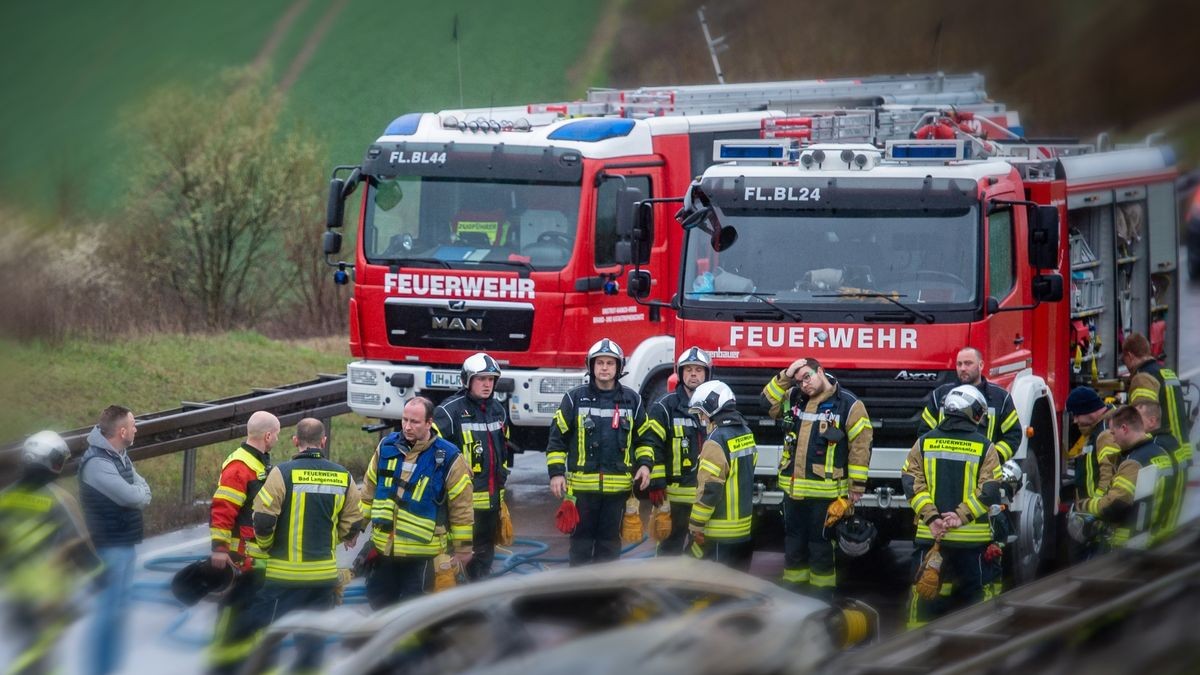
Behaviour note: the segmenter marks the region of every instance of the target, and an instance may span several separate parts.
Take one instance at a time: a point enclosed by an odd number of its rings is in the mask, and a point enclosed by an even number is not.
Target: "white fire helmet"
[[[594,376],[594,362],[597,357],[604,356],[608,356],[616,359],[618,378],[624,374],[625,362],[625,357],[622,349],[616,342],[608,338],[604,338],[592,345],[587,354],[586,366],[589,376]]]
[[[39,466],[47,469],[55,473],[61,472],[70,456],[70,451],[64,439],[56,432],[49,430],[44,430],[36,433],[27,438],[22,445],[21,458],[22,463],[27,466]]]
[[[693,394],[689,403],[689,410],[694,414],[702,414],[710,418],[722,411],[734,411],[736,400],[734,394],[728,385],[718,380],[710,380],[698,386]]]
[[[702,366],[705,370],[705,380],[711,378],[712,374],[712,360],[710,355],[706,351],[695,346],[693,346],[682,353],[678,358],[676,364],[676,375],[682,380],[683,375],[682,372],[685,365],[697,365]]]
[[[469,387],[471,378],[480,375],[492,375],[498,378],[502,375],[502,371],[497,361],[492,357],[486,353],[480,352],[469,357],[464,361],[460,375],[461,383],[463,387]]]
[[[973,424],[980,425],[987,413],[987,401],[974,385],[961,385],[953,388],[945,397],[942,402],[942,411],[945,416],[955,415],[970,420]]]

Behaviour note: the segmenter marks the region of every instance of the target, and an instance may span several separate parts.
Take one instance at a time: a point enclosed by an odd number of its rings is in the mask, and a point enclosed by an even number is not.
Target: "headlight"
[[[355,385],[374,386],[377,384],[377,373],[373,370],[361,368],[350,368],[349,373],[350,383]]]
[[[542,379],[539,385],[539,391],[543,394],[554,394],[561,395],[566,393],[572,389],[583,384],[583,377],[564,377],[562,378],[546,378]]]

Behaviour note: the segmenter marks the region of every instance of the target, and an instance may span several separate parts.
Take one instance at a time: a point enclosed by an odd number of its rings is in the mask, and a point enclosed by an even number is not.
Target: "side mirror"
[[[334,228],[341,227],[344,215],[344,204],[343,193],[345,189],[346,183],[343,179],[337,178],[333,178],[330,182],[328,195],[326,217],[326,224],[327,228]]]
[[[618,236],[622,238],[627,238],[633,235],[635,224],[635,207],[644,197],[640,189],[625,184],[617,191],[616,218],[616,228]]]
[[[988,315],[990,315],[998,313],[1000,309],[999,304],[999,300],[993,296],[988,296],[986,303],[986,311]]]
[[[342,246],[342,233],[332,230],[328,230],[324,233],[323,240],[323,249],[324,255],[329,256],[335,255],[341,252]]]
[[[648,271],[642,270],[635,270],[629,272],[627,279],[627,294],[634,299],[639,300],[649,297],[651,289],[652,279],[651,275]]]
[[[737,230],[731,226],[721,226],[718,224],[713,232],[711,236],[711,245],[714,251],[719,252],[723,251],[729,248],[736,242],[738,235]]]
[[[1062,300],[1064,292],[1064,283],[1061,274],[1043,274],[1035,277],[1032,282],[1031,287],[1032,294],[1035,300],[1045,302],[1057,302]]]
[[[1059,252],[1059,209],[1054,206],[1037,206],[1029,209],[1029,231],[1028,248],[1030,266],[1036,269],[1052,269],[1057,267]]]
[[[633,263],[639,265],[649,263],[650,253],[654,239],[654,208],[652,203],[638,202],[635,206],[635,214],[633,230],[631,235]]]

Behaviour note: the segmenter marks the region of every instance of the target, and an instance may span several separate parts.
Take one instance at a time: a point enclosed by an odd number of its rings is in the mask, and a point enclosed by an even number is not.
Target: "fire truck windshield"
[[[484,267],[519,266],[537,270],[560,270],[569,260],[574,247],[581,188],[578,184],[555,184],[508,180],[470,179],[407,175],[371,179],[362,237],[365,256],[371,264],[409,264],[462,269]]]
[[[693,309],[738,303],[761,307],[762,301],[750,294],[768,294],[776,304],[799,309],[831,309],[836,302],[841,310],[849,303],[876,311],[892,304],[880,294],[897,298],[906,305],[931,311],[968,309],[978,303],[979,225],[978,209],[973,206],[953,209],[916,211],[894,210],[764,210],[716,211],[721,226],[737,228],[736,243],[719,252],[713,250],[710,235],[697,228],[688,233],[682,302]]]

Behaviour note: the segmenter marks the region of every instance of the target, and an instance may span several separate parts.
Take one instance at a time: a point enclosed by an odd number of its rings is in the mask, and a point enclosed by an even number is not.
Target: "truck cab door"
[[[987,220],[987,239],[985,289],[988,297],[997,299],[1000,309],[1030,304],[1032,299],[1028,291],[1030,268],[1019,263],[1025,259],[1025,243],[1017,234],[1021,229],[1016,219],[1025,219],[1025,210],[1008,206],[991,212]],[[1031,334],[1032,318],[1030,311],[1002,311],[988,315],[988,341],[984,377],[1006,388],[1017,372],[1032,365],[1031,348],[1033,342]]]

